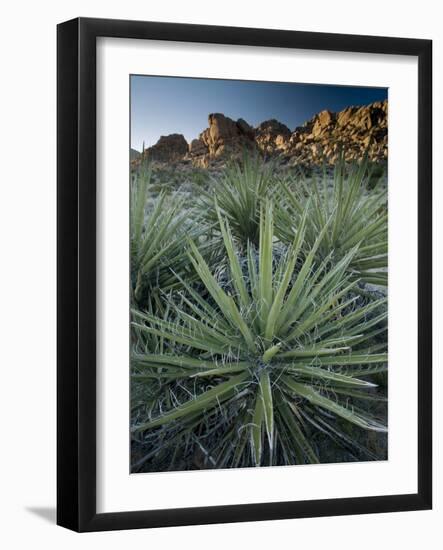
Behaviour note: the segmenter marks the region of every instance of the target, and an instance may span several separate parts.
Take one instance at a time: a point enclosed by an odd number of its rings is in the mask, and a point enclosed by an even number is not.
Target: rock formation
[[[154,161],[170,163],[182,160],[188,151],[188,146],[187,142],[182,134],[171,134],[167,136],[161,136],[157,143],[144,151],[144,157]]]
[[[208,120],[209,127],[202,132],[197,140],[193,140],[189,148],[189,155],[194,164],[203,167],[207,167],[211,161],[220,161],[240,156],[245,148],[251,151],[256,149],[256,145],[254,139],[254,129],[241,118],[236,122],[230,118],[220,113],[214,113],[209,115]]]
[[[387,114],[388,104],[386,100],[361,107],[350,107],[338,113],[327,111],[320,112],[302,126],[295,129],[290,138],[289,143],[283,144],[282,152],[291,164],[318,164],[324,160],[333,165],[337,160],[341,149],[346,161],[360,159],[367,150],[370,159],[374,161],[381,161],[387,159]]]
[[[284,144],[288,142],[291,132],[289,128],[275,119],[271,119],[263,122],[256,128],[255,135],[255,139],[258,146],[261,151],[266,154],[271,155],[279,151],[283,148]]]
[[[292,131],[282,123],[274,119],[264,121],[254,129],[243,119],[234,120],[220,113],[209,114],[208,127],[188,145],[182,134],[173,134],[161,137],[157,143],[144,151],[143,157],[161,163],[183,163],[206,168],[223,165],[228,159],[240,157],[244,150],[260,153],[266,157],[278,157],[284,162],[290,165],[317,165],[324,162],[334,164],[342,151],[346,161],[360,159],[366,151],[371,161],[379,162],[387,159],[388,143],[388,100],[360,107],[349,107],[337,113],[326,110],[320,112],[311,119]],[[136,166],[141,161],[135,158],[132,165]]]

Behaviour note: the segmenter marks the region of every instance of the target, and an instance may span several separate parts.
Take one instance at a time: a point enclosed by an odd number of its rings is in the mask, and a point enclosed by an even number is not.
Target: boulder
[[[352,117],[356,110],[356,108],[352,107],[350,107],[346,109],[337,114],[337,126],[342,127],[346,126],[350,121]]]
[[[315,138],[323,134],[328,130],[329,130],[335,121],[335,115],[328,110],[324,110],[317,114],[313,119],[312,134]]]
[[[199,138],[208,149],[208,154],[210,159],[231,156],[235,157],[240,155],[244,149],[251,150],[255,150],[255,143],[252,129],[244,120],[240,119],[236,122],[230,118],[220,113],[214,113],[209,115],[208,120],[209,127],[200,134]]]
[[[275,119],[271,119],[263,122],[255,129],[255,140],[260,150],[266,153],[272,154],[280,150],[284,150],[290,139],[291,133],[289,128]]]

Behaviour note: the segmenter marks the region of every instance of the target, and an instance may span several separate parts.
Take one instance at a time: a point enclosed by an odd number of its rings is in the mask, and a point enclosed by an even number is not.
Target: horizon
[[[130,75],[130,104],[131,118],[130,147],[138,151],[142,150],[143,142],[146,148],[155,144],[161,136],[172,134],[182,134],[189,143],[199,135],[208,125],[208,115],[212,113],[221,113],[234,120],[242,118],[254,128],[267,119],[275,119],[284,124],[292,131],[309,120],[320,111],[327,110],[337,112],[352,106],[359,107],[388,98],[387,88],[327,85],[284,82],[222,80],[195,78],[158,76]]]

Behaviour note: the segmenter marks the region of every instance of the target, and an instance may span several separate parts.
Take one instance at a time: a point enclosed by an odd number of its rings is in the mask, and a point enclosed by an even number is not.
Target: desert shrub
[[[208,186],[210,181],[210,177],[207,170],[202,168],[193,168],[189,175],[189,178],[193,185],[197,188],[199,193],[202,189],[206,189]]]
[[[388,238],[387,187],[380,183],[381,174],[374,181],[372,168],[366,159],[359,163],[355,163],[349,167],[342,160],[337,163],[332,179],[325,170],[321,178],[314,175],[308,180],[299,179],[295,182],[282,181],[277,190],[277,235],[283,242],[290,243],[297,231],[307,206],[308,210],[305,239],[308,250],[312,247],[319,233],[327,226],[324,238],[318,247],[317,256],[320,260],[330,257],[332,263],[336,263],[346,256],[353,247],[359,245],[348,268],[354,279],[383,286],[387,286]],[[368,193],[368,181],[374,188]]]
[[[355,283],[349,269],[359,255],[360,238],[331,267],[329,255],[319,261],[318,252],[328,238],[335,222],[332,215],[324,223],[309,246],[311,206],[308,202],[301,214],[296,232],[284,253],[275,259],[274,210],[271,202],[259,206],[257,246],[252,239],[244,246],[238,246],[232,225],[238,230],[237,218],[218,205],[215,210],[229,273],[229,289],[214,276],[215,267],[208,263],[193,240],[189,239],[186,254],[198,277],[195,285],[180,277],[181,289],[162,295],[163,308],[161,313],[133,308],[132,396],[133,471],[317,463],[324,455],[324,440],[329,441],[327,448],[346,448],[355,457],[377,458],[362,443],[356,432],[386,432],[386,427],[368,403],[382,403],[385,396],[378,394],[371,375],[386,370],[386,299],[372,300],[362,306],[361,297],[353,293]]]
[[[213,242],[205,238],[208,231],[207,226],[199,221],[193,210],[185,207],[186,197],[177,193],[170,195],[166,189],[161,191],[155,199],[150,199],[151,169],[146,163],[135,176],[131,186],[131,278],[132,300],[140,307],[148,307],[148,303],[152,304],[152,299],[158,300],[160,291],[167,291],[180,286],[177,274],[190,280],[196,276],[185,248],[186,239],[190,238],[199,243],[203,254],[210,256],[214,249]]]
[[[214,205],[216,201],[220,209],[229,222],[233,234],[237,240],[245,246],[248,241],[257,244],[259,239],[260,210],[263,200],[270,196],[276,183],[274,172],[274,165],[271,161],[266,163],[257,155],[244,153],[241,161],[231,161],[221,173],[216,177],[211,178],[209,190],[201,190],[201,198],[200,207],[209,223],[217,223],[217,215]]]

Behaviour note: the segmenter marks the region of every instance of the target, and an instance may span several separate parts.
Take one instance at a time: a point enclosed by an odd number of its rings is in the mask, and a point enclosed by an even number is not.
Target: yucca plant
[[[360,442],[345,426],[352,425],[357,429],[386,432],[384,424],[364,409],[365,400],[384,399],[373,392],[376,385],[367,378],[386,369],[386,302],[383,298],[357,308],[358,296],[352,294],[354,283],[347,271],[358,252],[357,244],[331,268],[329,258],[317,263],[317,253],[334,219],[326,221],[307,255],[303,255],[309,210],[305,209],[295,238],[277,264],[273,259],[274,227],[272,204],[268,202],[261,208],[258,248],[248,243],[245,259],[238,253],[229,223],[217,206],[217,215],[228,262],[231,281],[230,291],[221,286],[195,244],[189,241],[189,257],[207,294],[195,290],[182,279],[184,290],[175,297],[165,297],[168,310],[162,317],[137,310],[133,310],[133,329],[139,337],[132,353],[132,378],[139,395],[145,391],[156,396],[147,403],[139,401],[133,412],[132,430],[134,442],[147,452],[137,465],[154,458],[167,462],[154,468],[195,468],[196,455],[200,454],[206,467],[228,467],[312,463],[319,462],[318,434],[348,448],[362,449]]]
[[[355,279],[360,279],[364,282],[387,286],[388,239],[387,188],[380,182],[368,193],[368,181],[373,181],[371,168],[366,157],[362,162],[347,167],[342,159],[336,164],[332,181],[326,170],[319,179],[314,175],[308,181],[298,180],[293,186],[283,180],[277,190],[278,197],[277,222],[277,234],[286,244],[291,242],[298,229],[307,204],[309,204],[305,238],[308,250],[312,247],[319,233],[328,225],[322,241],[318,247],[317,256],[321,261],[330,255],[332,262],[339,262],[355,245],[359,246],[350,263],[348,269]]]
[[[176,273],[188,278],[196,276],[186,250],[186,239],[191,238],[197,242],[203,251],[214,250],[213,243],[203,237],[208,230],[207,224],[198,223],[192,209],[184,207],[186,198],[177,194],[170,196],[163,190],[156,199],[151,199],[149,194],[152,171],[149,165],[143,165],[132,183],[131,192],[131,282],[134,301],[141,306],[147,307],[148,303],[152,304],[151,297],[158,297],[159,292],[176,288],[179,283]]]
[[[275,172],[275,163],[271,162],[265,163],[260,156],[244,152],[241,162],[232,160],[218,177],[211,177],[209,190],[201,190],[201,201],[200,205],[207,219],[211,222],[217,222],[217,215],[214,205],[214,197],[220,209],[229,222],[232,231],[236,239],[241,243],[245,245],[248,240],[253,243],[258,243],[259,237],[260,209],[263,200],[270,196],[276,183]]]

